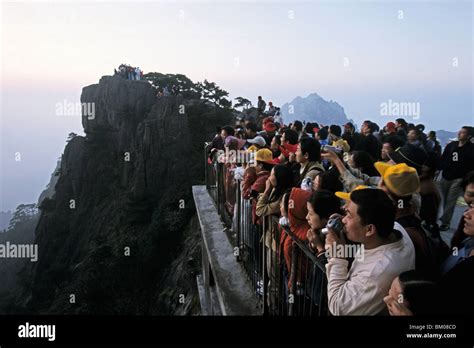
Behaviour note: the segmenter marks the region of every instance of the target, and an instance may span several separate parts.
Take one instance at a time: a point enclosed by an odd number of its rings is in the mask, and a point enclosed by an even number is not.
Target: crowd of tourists
[[[409,123],[400,117],[381,126],[370,120],[364,121],[358,131],[352,123],[327,125],[296,120],[284,125],[279,109],[259,97],[257,106],[259,118],[219,128],[209,147],[208,164],[222,163],[231,179],[240,186],[242,197],[252,203],[252,224],[259,225],[264,216],[275,216],[279,222],[277,227],[269,225],[264,241],[269,254],[277,254],[289,280],[291,276],[291,258],[294,241],[281,231],[285,226],[325,265],[327,281],[327,305],[331,315],[379,315],[467,314],[472,311],[474,263],[474,130],[471,125],[460,128],[455,140],[442,147],[434,131],[425,132],[425,125]],[[360,246],[361,257],[327,252],[348,244]],[[454,208],[462,200],[464,212],[459,220],[453,221]],[[441,237],[443,231],[455,231],[446,239]],[[274,242],[280,246],[274,251]]]

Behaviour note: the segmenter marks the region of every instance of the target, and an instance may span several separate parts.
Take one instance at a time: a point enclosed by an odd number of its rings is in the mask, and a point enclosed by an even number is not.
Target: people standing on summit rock
[[[259,115],[264,113],[266,107],[266,103],[263,99],[262,96],[258,96],[257,109],[259,113]]]
[[[133,67],[127,64],[121,64],[118,69],[114,69],[114,75],[118,75],[125,79],[130,80],[141,80],[143,76],[143,71],[138,67]]]
[[[276,108],[271,101],[268,104],[268,109],[267,114],[271,116],[274,116],[276,112]]]

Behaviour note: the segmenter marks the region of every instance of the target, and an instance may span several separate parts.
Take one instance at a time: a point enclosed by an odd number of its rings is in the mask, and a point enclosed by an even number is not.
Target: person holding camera
[[[376,315],[385,310],[385,304],[383,300],[390,288],[393,279],[401,273],[415,268],[415,252],[413,244],[404,228],[395,221],[395,206],[385,192],[379,189],[359,187],[351,193],[336,192],[336,196],[346,200],[345,211],[345,216],[335,214],[331,216],[332,223],[327,226],[328,230],[325,246],[326,250],[343,250],[347,240],[361,244],[357,255],[346,255],[339,253],[332,254],[326,265],[326,270],[328,281],[328,306],[332,315]],[[354,257],[353,263],[349,265],[348,257]],[[340,224],[334,221],[340,220]]]

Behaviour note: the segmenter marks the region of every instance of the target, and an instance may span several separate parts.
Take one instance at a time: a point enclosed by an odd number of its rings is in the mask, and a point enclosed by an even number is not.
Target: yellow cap
[[[348,200],[350,200],[350,197],[351,193],[357,190],[365,189],[369,189],[371,187],[364,185],[359,185],[353,190],[349,193],[350,192],[345,192],[339,191],[335,192],[335,195],[340,198],[347,201]]]
[[[406,163],[401,163],[394,165],[383,162],[376,162],[374,165],[377,170],[381,175],[383,182],[390,192],[400,197],[408,196],[418,191],[420,187],[420,181],[416,169],[407,165]]]
[[[258,161],[269,163],[273,163],[273,156],[272,151],[266,148],[265,148],[258,150],[256,153],[255,160]]]
[[[252,152],[256,152],[258,149],[255,145],[251,145],[247,150],[247,151]]]

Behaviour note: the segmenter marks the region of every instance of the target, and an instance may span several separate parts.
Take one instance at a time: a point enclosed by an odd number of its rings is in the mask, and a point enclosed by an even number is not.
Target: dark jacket
[[[262,171],[257,174],[254,167],[250,167],[245,170],[244,175],[244,179],[242,187],[242,195],[244,199],[252,199],[252,222],[255,224],[259,224],[260,220],[256,213],[256,206],[258,194],[265,192],[266,181],[271,173],[267,171]]]
[[[453,141],[447,145],[442,155],[441,162],[442,175],[444,179],[449,180],[453,180],[463,178],[469,171],[474,170],[474,144],[469,141],[465,144],[459,148],[459,141]]]
[[[402,209],[397,209],[395,221],[404,227],[413,243],[415,250],[415,266],[416,270],[426,275],[437,277],[437,267],[434,256],[431,252],[428,238],[421,226],[421,221],[412,206],[409,206]]]
[[[380,157],[382,144],[379,141],[374,135],[370,134],[366,136],[361,136],[360,140],[356,145],[354,150],[359,151],[365,151],[370,154],[373,158],[375,160],[379,159]]]
[[[437,216],[441,198],[438,190],[431,177],[424,178],[420,178],[420,194],[421,198],[420,219],[433,226],[437,225]]]
[[[474,302],[471,297],[474,293],[474,283],[472,280],[472,276],[474,273],[474,258],[472,255],[457,265],[441,278],[438,284],[438,293],[443,296],[437,297],[441,300],[439,314],[457,315],[471,315],[474,311]]]

